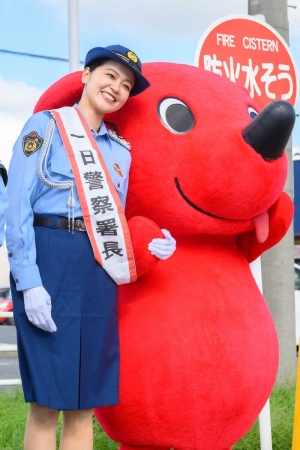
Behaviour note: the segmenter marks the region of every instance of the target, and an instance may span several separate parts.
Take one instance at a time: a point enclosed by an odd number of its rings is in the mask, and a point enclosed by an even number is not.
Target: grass
[[[23,438],[25,425],[28,409],[28,405],[23,402],[23,395],[20,389],[13,389],[0,393],[0,450],[23,450]],[[275,387],[270,399],[272,427],[272,432],[273,450],[291,450],[294,413],[295,381],[289,381],[284,384]],[[259,431],[257,421],[247,435],[233,447],[233,450],[260,450]],[[94,448],[98,450],[117,450],[118,444],[110,440],[104,433],[96,420],[94,420]],[[59,436],[61,428],[61,422],[60,420],[57,435],[57,442],[59,442]]]
[[[17,389],[7,393],[0,393],[0,421],[1,425],[0,430],[0,446],[1,450],[10,450],[14,449],[17,450],[22,449],[23,436],[24,432],[24,426],[26,419],[28,408],[28,406],[24,404],[22,393]]]
[[[295,380],[290,380],[283,384],[279,385],[275,387],[271,395],[270,401],[272,432],[272,442],[273,450],[291,450],[292,446],[292,440],[294,416],[295,386]],[[254,425],[247,435],[233,447],[233,450],[256,450],[260,449],[259,428],[257,420]]]
[[[23,441],[25,426],[28,410],[28,404],[24,403],[23,393],[20,388],[12,389],[0,393],[0,450],[23,450]],[[117,450],[118,444],[110,440],[101,428],[97,421],[94,418],[94,448],[98,450]],[[61,428],[61,419],[60,417],[57,433],[57,449],[59,445],[59,439]]]

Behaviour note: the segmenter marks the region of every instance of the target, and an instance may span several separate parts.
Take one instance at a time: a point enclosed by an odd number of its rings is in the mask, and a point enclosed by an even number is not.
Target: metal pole
[[[264,407],[259,416],[259,422],[260,440],[260,444],[261,450],[272,450],[272,440],[271,427],[271,423],[270,406],[269,401],[268,399]]]
[[[69,32],[69,72],[73,72],[79,70],[80,67],[79,62],[79,32],[78,9],[78,0],[68,0],[68,10]]]
[[[294,277],[294,237],[293,226],[291,226],[288,232],[281,242],[271,249],[266,252],[262,255],[262,274],[263,292],[273,317],[278,334],[280,350],[280,361],[277,381],[282,382],[286,380],[290,375],[296,373],[296,353],[295,320]],[[288,43],[289,32],[287,14],[287,0],[248,0],[248,11],[250,15],[263,15],[267,23],[274,27]],[[291,139],[287,147],[287,154],[289,165],[289,172],[285,187],[285,191],[293,198],[292,152]]]
[[[272,450],[272,439],[271,422],[270,403],[268,399],[266,403],[259,416],[259,421],[260,443],[260,450]],[[262,277],[261,262],[261,258],[258,258],[250,264],[250,268],[253,276],[260,291],[263,295]]]

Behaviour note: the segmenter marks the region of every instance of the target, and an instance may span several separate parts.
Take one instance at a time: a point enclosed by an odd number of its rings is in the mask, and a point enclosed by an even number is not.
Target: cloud
[[[154,42],[166,37],[172,38],[177,41],[186,36],[192,37],[196,35],[200,37],[204,30],[212,23],[219,18],[228,15],[248,13],[248,0],[242,0],[216,0],[208,4],[200,0],[151,0],[142,2],[138,0],[131,0],[127,1],[113,0],[106,2],[105,6],[98,0],[78,0],[80,28],[101,42],[107,33],[111,37],[115,31],[119,35],[125,34],[138,35],[143,39]],[[68,23],[68,6],[67,1],[55,0],[39,0],[40,2],[52,7],[53,15],[58,22]],[[290,2],[296,9],[288,7],[288,15],[290,36],[300,36],[300,9],[299,0],[294,0]]]
[[[35,104],[42,92],[38,89],[27,85],[26,83],[14,81],[10,82],[6,81],[0,77],[0,90],[1,94],[0,99],[0,139],[1,145],[0,154],[0,158],[6,167],[8,167],[12,152],[12,148],[22,129],[25,123],[32,113]]]
[[[79,17],[80,27],[84,29],[86,33],[93,35],[98,39],[107,33],[111,36],[115,29],[117,33],[125,33],[134,35],[139,34],[150,42],[158,41],[167,36],[179,41],[183,36],[190,36],[195,34],[200,37],[199,31],[203,30],[211,23],[221,16],[233,14],[247,14],[247,0],[230,0],[226,2],[222,0],[216,0],[207,7],[207,3],[197,0],[176,1],[172,0],[153,0],[143,3],[139,0],[122,1],[118,0],[111,0],[103,6],[98,0],[86,0],[79,3]],[[53,11],[56,17],[67,19],[67,10],[66,3],[59,0],[38,0],[53,7]]]
[[[299,0],[294,0],[290,2],[293,6],[297,6],[297,8],[296,9],[288,7],[288,18],[290,34],[294,36],[299,36],[300,34],[300,30],[299,26],[300,20],[300,7]]]

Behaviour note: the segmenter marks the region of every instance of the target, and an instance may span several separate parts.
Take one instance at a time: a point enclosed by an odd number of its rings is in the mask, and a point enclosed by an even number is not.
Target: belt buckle
[[[86,232],[86,229],[84,221],[80,219],[76,219],[75,222],[75,230],[83,232]]]

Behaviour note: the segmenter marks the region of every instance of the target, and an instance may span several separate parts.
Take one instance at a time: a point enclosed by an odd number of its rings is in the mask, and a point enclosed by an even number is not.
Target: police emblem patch
[[[43,143],[43,139],[39,136],[37,132],[33,131],[27,135],[23,137],[22,143],[23,151],[26,156],[30,156],[31,155],[35,152],[41,147]]]

